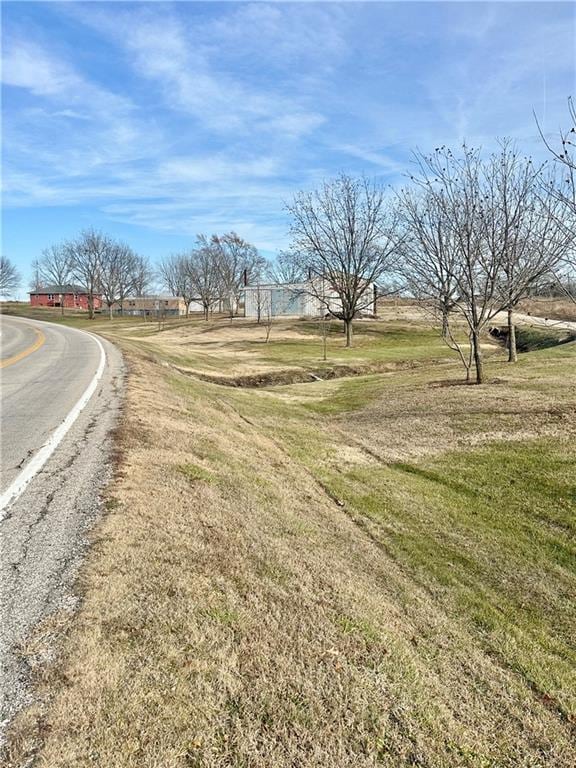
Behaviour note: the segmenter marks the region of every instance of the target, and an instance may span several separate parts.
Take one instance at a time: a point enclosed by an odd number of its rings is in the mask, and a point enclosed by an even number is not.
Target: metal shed
[[[336,313],[341,309],[341,304],[336,293],[333,289],[320,290],[317,284],[313,285],[311,281],[281,284],[276,283],[260,284],[244,287],[244,294],[245,316],[254,318],[267,316],[278,317],[318,317],[325,313],[327,304],[330,311]],[[324,296],[324,301],[320,300],[319,296]]]

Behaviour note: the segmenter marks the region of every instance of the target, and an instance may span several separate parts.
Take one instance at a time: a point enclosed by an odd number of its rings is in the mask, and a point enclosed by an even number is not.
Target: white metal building
[[[271,316],[276,317],[320,317],[328,311],[335,314],[341,311],[342,306],[337,294],[330,286],[324,286],[317,280],[314,284],[310,281],[300,283],[282,284],[261,284],[244,287],[244,296],[245,316],[254,318]],[[366,293],[366,302],[371,304],[364,310],[371,313],[374,311],[373,302],[374,291],[372,286],[368,286]]]
[[[216,315],[230,312],[230,299],[214,299],[210,308],[210,314],[214,314]],[[194,313],[201,312],[204,314],[204,305],[200,299],[192,299],[188,305],[188,312]],[[234,303],[234,313],[237,314],[239,307]]]
[[[215,299],[211,307],[210,312],[215,314],[222,313],[229,311],[229,301],[219,298]],[[189,306],[189,313],[204,313],[204,307],[201,300],[195,298],[190,301]]]
[[[314,297],[309,294],[305,284],[296,283],[292,284],[260,284],[253,286],[245,286],[244,291],[245,317],[288,316],[300,316],[315,315],[320,313],[315,304]]]

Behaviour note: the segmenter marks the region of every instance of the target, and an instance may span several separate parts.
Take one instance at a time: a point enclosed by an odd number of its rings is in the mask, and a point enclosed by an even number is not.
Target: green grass
[[[562,416],[558,422],[559,438],[517,439],[514,430],[532,426],[535,420],[574,407],[570,378],[576,355],[576,344],[567,344],[525,355],[517,366],[490,361],[488,378],[493,380],[479,410],[466,410],[466,402],[475,403],[477,388],[460,387],[459,400],[435,402],[429,388],[430,368],[284,387],[262,392],[234,391],[226,394],[239,410],[283,446],[355,520],[365,520],[375,540],[418,585],[431,593],[443,611],[504,667],[516,674],[566,718],[576,717],[576,648],[574,644],[576,621],[576,444],[562,430]],[[402,389],[415,393],[411,409],[433,417],[435,407],[451,414],[451,425],[462,436],[510,430],[511,441],[498,440],[476,449],[438,451],[438,455],[420,460],[347,465],[336,458],[342,444],[356,445],[338,418],[346,414],[350,421],[367,406]],[[546,401],[528,401],[526,406],[515,406],[514,392],[518,397],[533,393]],[[457,366],[448,366],[436,374],[449,378],[460,372]],[[342,629],[354,633],[354,620],[343,618]],[[404,346],[404,356],[410,355],[410,346]],[[506,405],[498,412],[501,398]]]
[[[364,639],[367,643],[374,643],[380,640],[380,635],[377,629],[371,624],[365,620],[352,617],[345,614],[337,616],[336,623],[345,635],[358,635]]]
[[[189,480],[193,482],[201,481],[211,483],[214,479],[213,474],[200,466],[192,463],[188,463],[177,466],[177,470]]]
[[[516,338],[517,348],[519,352],[530,352],[576,341],[576,333],[568,332],[564,330],[542,329],[526,327],[518,327],[516,333]]]
[[[163,320],[160,329],[158,322],[154,317],[124,316],[115,315],[111,320],[106,310],[96,312],[93,319],[89,319],[87,311],[66,309],[64,315],[59,308],[39,307],[33,307],[25,302],[0,302],[0,313],[5,315],[40,320],[103,333],[121,333],[129,331],[131,335],[138,337],[154,336],[168,330],[188,326],[202,327],[202,321],[193,315],[187,319],[183,317],[168,317]]]
[[[382,395],[386,388],[386,379],[381,375],[375,374],[354,378],[346,378],[335,382],[333,386],[323,392],[322,396],[305,402],[304,407],[311,412],[323,415],[335,415],[359,409],[365,406]],[[316,388],[321,391],[320,387]]]
[[[265,326],[238,317],[231,325],[228,319],[220,317],[206,321],[195,316],[189,318],[175,317],[166,319],[161,326],[152,318],[130,317],[114,317],[111,321],[104,311],[89,321],[87,313],[67,310],[63,316],[57,308],[32,308],[29,304],[11,302],[2,304],[2,313],[53,322],[96,332],[114,338],[128,337],[151,356],[155,355],[177,366],[213,375],[234,375],[238,365],[258,371],[294,368],[321,372],[339,366],[357,366],[401,365],[407,361],[416,364],[456,360],[456,354],[444,344],[436,331],[423,325],[414,324],[404,325],[378,321],[356,321],[353,347],[346,348],[341,322],[333,321],[328,324],[327,360],[323,360],[323,346],[319,323],[305,320],[279,321],[273,325],[269,342],[265,341]],[[183,329],[187,335],[181,343],[169,344],[165,342],[166,334]],[[224,351],[219,333],[223,330],[239,337],[227,339]],[[285,329],[297,332],[300,338],[282,338]],[[494,353],[500,350],[494,344]]]
[[[576,592],[576,449],[570,442],[538,441],[524,444],[497,443],[481,450],[448,453],[434,460],[328,471],[322,460],[308,464],[335,498],[341,499],[352,514],[368,518],[375,524],[375,534],[398,563],[413,573],[418,582],[435,593],[438,601],[505,665],[519,672],[544,695],[551,697],[567,716],[576,714],[576,691],[573,677],[576,666],[576,649],[573,644],[576,613],[573,597]]]
[[[322,361],[322,343],[318,324],[305,322],[296,326],[297,330],[309,335],[311,340],[286,341],[275,342],[272,334],[270,342],[257,350],[263,360],[274,364],[293,365],[296,360],[301,365],[313,364],[327,367],[335,363],[353,363],[360,360],[368,363],[377,361],[422,360],[434,358],[452,358],[452,354],[434,331],[421,327],[410,328],[393,326],[371,321],[358,321],[355,326],[356,332],[352,348],[346,348],[341,325],[332,324],[328,339],[328,361]]]

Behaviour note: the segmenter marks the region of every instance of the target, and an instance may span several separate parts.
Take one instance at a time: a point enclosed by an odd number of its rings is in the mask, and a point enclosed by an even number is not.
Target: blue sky
[[[4,2],[3,7],[3,250],[29,277],[29,265],[45,247],[92,225],[122,238],[153,259],[191,246],[195,234],[236,230],[269,256],[287,245],[288,222],[282,206],[298,189],[311,187],[341,171],[373,177],[392,186],[404,183],[412,148],[431,149],[440,144],[456,145],[463,140],[491,149],[497,136],[513,136],[525,151],[539,158],[545,155],[531,111],[536,110],[546,132],[554,133],[567,119],[566,99],[575,89],[576,4],[568,3],[375,3],[238,3]]]

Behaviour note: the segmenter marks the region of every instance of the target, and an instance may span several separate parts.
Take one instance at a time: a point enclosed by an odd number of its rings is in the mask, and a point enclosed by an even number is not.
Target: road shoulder
[[[108,363],[96,391],[55,452],[29,486],[10,508],[1,524],[0,555],[0,613],[4,618],[0,632],[0,648],[3,684],[1,706],[3,727],[7,725],[17,712],[32,701],[31,680],[39,666],[53,655],[56,636],[76,609],[79,601],[76,585],[78,570],[89,544],[90,531],[103,509],[102,492],[112,475],[113,434],[120,411],[124,374],[121,352],[109,342],[104,341]]]

